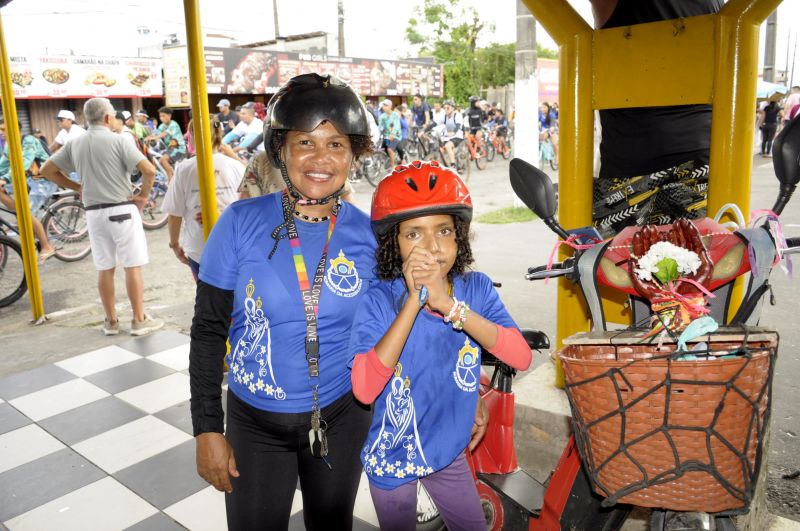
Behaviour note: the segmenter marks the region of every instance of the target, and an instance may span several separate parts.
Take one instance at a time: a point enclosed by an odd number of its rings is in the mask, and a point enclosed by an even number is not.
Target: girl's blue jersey
[[[241,399],[254,407],[273,412],[294,413],[311,411],[312,402],[305,351],[306,319],[289,239],[281,240],[272,259],[267,259],[274,243],[271,233],[283,220],[280,193],[232,203],[224,212],[215,226],[203,251],[199,279],[218,288],[234,291],[234,305],[229,333],[230,351],[227,358],[229,387]],[[352,356],[348,348],[353,319],[360,300],[375,281],[375,240],[367,215],[345,201],[339,214],[329,246],[320,300],[318,327],[320,346],[320,404],[323,408],[352,389],[348,363]],[[306,270],[311,283],[327,237],[329,223],[309,223],[296,220]]]
[[[392,489],[446,467],[464,451],[469,441],[474,418],[480,379],[480,345],[463,331],[456,331],[438,315],[422,309],[418,315],[395,369],[395,373],[375,402],[373,419],[368,438],[362,450],[361,458],[370,482],[383,489]],[[364,298],[356,314],[350,349],[353,355],[367,352],[375,346],[392,324],[406,295],[406,287],[402,278],[389,282],[381,282],[370,290]],[[454,279],[454,297],[466,301],[470,308],[489,320],[504,327],[516,327],[488,277],[481,273],[468,273]]]

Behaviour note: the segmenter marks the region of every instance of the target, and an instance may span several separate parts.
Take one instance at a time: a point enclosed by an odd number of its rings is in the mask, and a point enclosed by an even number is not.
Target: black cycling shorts
[[[322,418],[327,424],[330,470],[322,459],[313,457],[309,448],[310,413],[274,413],[255,408],[240,400],[232,391],[228,391],[226,437],[233,449],[240,477],[231,479],[234,492],[225,495],[228,526],[230,531],[288,529],[292,501],[299,483],[302,493],[304,526],[308,530],[351,529],[353,522],[353,509],[362,469],[360,452],[366,439],[371,421],[371,409],[357,402],[350,391],[321,410]]]

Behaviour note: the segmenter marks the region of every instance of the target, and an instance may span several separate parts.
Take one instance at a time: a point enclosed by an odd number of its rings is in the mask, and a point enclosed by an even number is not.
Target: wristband
[[[444,322],[449,323],[455,318],[457,313],[459,302],[455,297],[452,297],[453,301],[453,304],[448,314],[443,317]]]

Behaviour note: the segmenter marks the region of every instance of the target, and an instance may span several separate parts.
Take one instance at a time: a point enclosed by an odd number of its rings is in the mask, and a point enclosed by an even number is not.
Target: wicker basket
[[[772,375],[778,342],[777,333],[763,330],[744,333],[739,329],[731,329],[703,338],[708,343],[709,359],[691,361],[676,359],[674,344],[643,344],[636,334],[579,334],[568,339],[559,355],[564,369],[576,436],[583,461],[598,493],[606,497],[607,506],[617,502],[682,511],[720,512],[747,508],[753,495],[761,461],[762,436],[769,419]],[[722,358],[738,351],[746,354]]]

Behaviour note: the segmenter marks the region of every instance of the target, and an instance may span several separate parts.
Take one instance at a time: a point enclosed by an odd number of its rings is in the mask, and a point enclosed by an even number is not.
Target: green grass
[[[538,218],[530,209],[523,207],[507,207],[477,217],[474,221],[479,223],[496,224],[501,224],[532,221]]]

